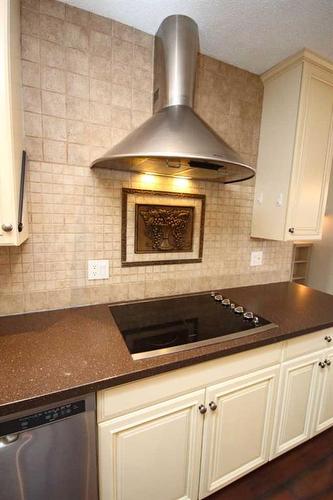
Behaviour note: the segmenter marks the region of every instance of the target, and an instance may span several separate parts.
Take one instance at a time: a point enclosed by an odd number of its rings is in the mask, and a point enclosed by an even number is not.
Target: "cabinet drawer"
[[[313,352],[318,351],[333,346],[333,332],[333,328],[328,328],[308,334],[297,337],[293,339],[288,340],[285,347],[284,358],[286,360],[295,358],[304,354],[309,354]],[[325,337],[332,339],[331,341],[326,340]]]

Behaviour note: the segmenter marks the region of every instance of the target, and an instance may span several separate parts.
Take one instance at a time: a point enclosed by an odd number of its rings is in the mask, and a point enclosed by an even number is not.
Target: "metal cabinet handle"
[[[330,336],[325,336],[325,338],[324,338],[327,342],[331,342],[332,341],[332,337]]]
[[[326,365],[325,362],[321,362],[323,361],[319,362],[319,366],[322,368],[325,368]]]
[[[215,411],[217,408],[217,406],[215,402],[213,401],[212,400],[209,404],[210,409],[213,411]]]
[[[7,446],[14,442],[19,438],[19,434],[8,434],[8,435],[1,437],[0,438],[0,448]]]
[[[21,175],[20,186],[19,199],[18,220],[18,232],[22,232],[23,228],[23,206],[24,198],[26,170],[26,163],[27,155],[25,150],[22,151],[21,170]]]
[[[323,362],[327,365],[325,366],[330,366],[331,365],[331,361],[328,359],[327,359]]]
[[[205,414],[207,411],[207,407],[206,409],[205,405],[201,404],[198,409],[200,410],[198,411],[202,414]]]
[[[2,224],[1,229],[5,232],[10,232],[14,229],[13,228],[12,224]]]

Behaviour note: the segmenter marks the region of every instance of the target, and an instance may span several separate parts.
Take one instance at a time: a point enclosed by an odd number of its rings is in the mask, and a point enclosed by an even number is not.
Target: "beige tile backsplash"
[[[5,314],[77,305],[166,295],[170,294],[285,280],[289,279],[291,244],[250,239],[250,230],[254,188],[254,181],[225,186],[202,182],[189,182],[180,190],[206,194],[207,206],[203,262],[199,264],[172,265],[122,268],[120,261],[121,213],[121,187],[134,187],[179,191],[173,180],[156,177],[152,179],[124,172],[93,170],[89,169],[89,163],[152,114],[152,74],[153,38],[149,35],[119,23],[52,0],[22,0],[22,60],[25,139],[29,158],[27,194],[30,224],[30,238],[20,248],[0,248],[0,314]],[[262,100],[262,85],[258,76],[205,56],[199,56],[195,108],[201,116],[255,167],[256,161]],[[110,259],[110,279],[105,281],[87,281],[87,260],[91,259]],[[264,250],[263,266],[254,268],[249,267],[250,251],[256,249]]]

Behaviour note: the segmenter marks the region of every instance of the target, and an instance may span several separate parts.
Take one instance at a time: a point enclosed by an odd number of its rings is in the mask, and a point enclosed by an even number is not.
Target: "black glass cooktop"
[[[227,340],[275,327],[272,323],[232,302],[232,300],[213,293],[199,294],[174,298],[131,303],[110,306],[110,310],[125,341],[128,348],[134,359],[154,356]]]

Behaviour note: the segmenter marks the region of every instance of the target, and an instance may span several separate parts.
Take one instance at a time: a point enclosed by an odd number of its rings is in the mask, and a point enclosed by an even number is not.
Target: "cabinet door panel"
[[[28,237],[27,226],[26,197],[24,197],[23,228],[22,232],[18,232],[18,218],[19,196],[23,142],[23,123],[22,98],[21,64],[20,45],[20,0],[1,0],[0,5],[0,115],[0,135],[1,139],[0,150],[0,246],[8,246],[19,245]],[[2,230],[3,225],[12,226],[12,230],[6,231]]]
[[[318,365],[320,357],[317,353],[316,355],[307,356],[293,360],[282,365],[279,395],[277,404],[276,417],[274,427],[273,446],[272,448],[271,459],[281,454],[308,439],[311,437],[311,422],[315,396]]]
[[[202,429],[204,419],[197,407],[204,402],[204,389],[132,413],[128,415],[99,424],[100,490],[101,500],[155,500],[196,499],[198,494],[198,483],[201,451]]]
[[[333,350],[329,350],[327,354],[323,356],[323,361],[327,360],[329,364],[324,368],[319,370],[319,393],[315,423],[314,433],[317,434],[330,427],[333,425]]]
[[[299,64],[264,83],[264,94],[256,177],[251,236],[281,240],[285,239],[285,224],[288,208],[287,203],[294,150],[295,137],[297,126],[298,107],[302,76],[302,70],[303,64]],[[280,199],[282,203],[276,203]]]
[[[333,150],[333,77],[311,65],[304,70],[305,109],[303,111],[303,118],[300,129],[301,139],[301,145],[295,171],[295,189],[292,193],[293,203],[292,227],[296,228],[293,236],[302,238],[311,237],[320,237],[323,216],[326,202]]]
[[[276,379],[278,372],[278,368],[272,368],[228,382],[219,384],[207,389],[206,406],[213,400],[217,405],[216,411],[209,410],[205,419],[200,490],[200,498],[203,498],[264,463],[268,460],[272,418],[275,396]]]

